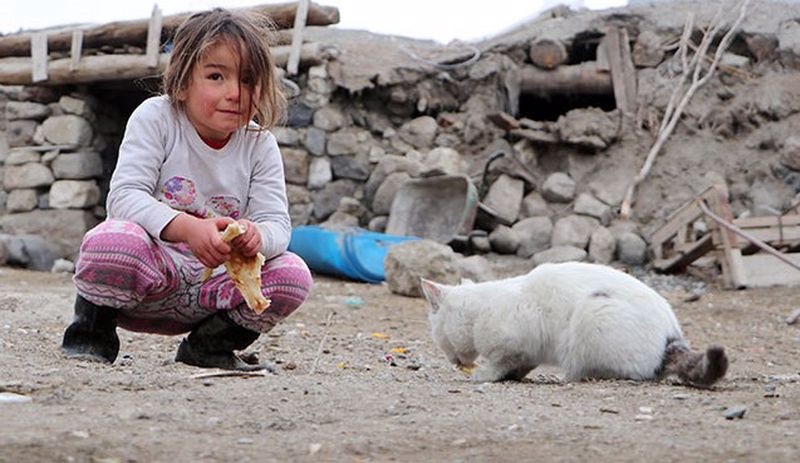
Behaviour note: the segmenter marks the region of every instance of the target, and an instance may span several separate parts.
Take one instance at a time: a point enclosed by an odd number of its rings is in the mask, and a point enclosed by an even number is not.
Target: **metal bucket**
[[[396,194],[392,204],[386,229],[386,233],[394,235],[415,236],[446,244],[457,238],[464,239],[470,232],[474,224],[478,202],[478,192],[467,175],[444,175],[410,180],[403,184]]]

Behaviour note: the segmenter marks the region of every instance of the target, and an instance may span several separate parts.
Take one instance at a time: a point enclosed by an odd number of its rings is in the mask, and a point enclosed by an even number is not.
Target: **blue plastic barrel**
[[[378,283],[385,280],[384,263],[387,252],[392,245],[407,241],[421,239],[417,237],[392,235],[369,231],[359,228],[351,228],[340,230],[332,230],[314,225],[295,227],[292,232],[289,250],[303,258],[311,270],[316,272],[365,282]]]

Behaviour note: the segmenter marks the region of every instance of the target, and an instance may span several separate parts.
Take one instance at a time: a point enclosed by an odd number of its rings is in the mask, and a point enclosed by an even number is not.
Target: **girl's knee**
[[[262,286],[266,287],[271,286],[288,286],[308,292],[313,285],[313,280],[311,272],[305,262],[297,255],[288,251],[267,262],[262,269]]]
[[[99,224],[87,232],[83,239],[80,250],[81,254],[94,252],[111,253],[118,252],[128,254],[132,251],[136,255],[150,250],[153,244],[152,239],[142,227],[135,223],[121,220],[109,219]]]
[[[158,272],[159,262],[155,244],[143,228],[131,222],[109,219],[87,232],[83,240],[76,266],[74,281],[82,288],[105,286],[124,291],[133,291],[144,294],[150,287],[160,285],[163,278]]]

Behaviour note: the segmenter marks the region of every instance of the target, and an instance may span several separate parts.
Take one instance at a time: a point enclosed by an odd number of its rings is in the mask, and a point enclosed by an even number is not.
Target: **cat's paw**
[[[470,378],[471,381],[477,383],[496,382],[502,380],[505,372],[503,372],[489,365],[481,365],[476,368]]]

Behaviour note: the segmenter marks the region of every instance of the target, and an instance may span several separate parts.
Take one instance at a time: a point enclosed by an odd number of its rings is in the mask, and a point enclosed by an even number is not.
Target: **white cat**
[[[527,274],[502,280],[449,286],[422,279],[422,290],[431,308],[429,316],[433,338],[451,362],[462,368],[473,366],[477,357],[482,358],[472,375],[474,381],[485,382],[509,379],[520,380],[540,364],[556,365],[563,368],[567,382],[596,377],[641,380],[657,379],[675,373],[688,385],[709,386],[724,376],[729,363],[723,347],[710,346],[705,353],[692,352],[684,339],[678,322],[668,302],[645,284],[630,275],[603,265],[570,262],[540,265]]]

